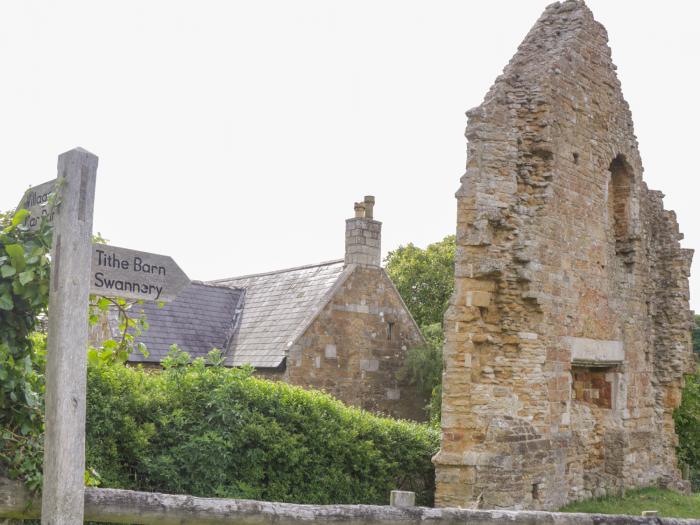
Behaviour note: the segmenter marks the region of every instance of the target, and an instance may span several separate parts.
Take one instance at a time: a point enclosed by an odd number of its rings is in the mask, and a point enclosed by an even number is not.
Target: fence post
[[[82,525],[84,509],[86,367],[88,332],[87,311],[88,307],[92,245],[92,228],[96,173],[98,157],[80,148],[76,148],[60,155],[58,159],[58,179],[57,186],[58,212],[54,219],[48,324],[46,377],[46,421],[41,525]]]

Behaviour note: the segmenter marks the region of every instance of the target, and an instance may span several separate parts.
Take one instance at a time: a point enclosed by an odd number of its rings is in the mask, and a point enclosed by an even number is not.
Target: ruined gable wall
[[[418,420],[425,420],[424,401],[417,395],[415,387],[401,382],[397,379],[397,373],[404,361],[407,349],[424,343],[421,335],[384,270],[378,267],[358,266],[336,292],[329,303],[290,350],[284,380],[296,385],[322,389],[348,404],[397,417]],[[393,323],[389,339],[389,323]]]
[[[458,193],[456,287],[445,321],[446,335],[441,452],[436,456],[438,505],[467,505],[480,498],[486,507],[555,508],[569,500],[657,482],[677,480],[671,412],[677,404],[682,374],[690,362],[687,273],[691,254],[680,249],[678,229],[671,213],[663,211],[659,194],[648,191],[641,179],[642,169],[630,113],[612,65],[605,31],[582,2],[570,1],[548,7],[479,108],[469,112],[467,170]]]

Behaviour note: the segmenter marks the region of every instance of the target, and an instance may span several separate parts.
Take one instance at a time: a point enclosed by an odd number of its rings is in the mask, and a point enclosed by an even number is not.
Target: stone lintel
[[[585,364],[589,366],[613,366],[622,363],[625,357],[623,342],[616,340],[602,340],[578,337],[563,337],[562,341],[571,351],[571,362]]]

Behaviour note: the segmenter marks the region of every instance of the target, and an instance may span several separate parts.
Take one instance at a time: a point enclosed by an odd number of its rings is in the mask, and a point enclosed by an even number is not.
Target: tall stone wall
[[[479,499],[485,508],[553,509],[571,500],[617,492],[621,489],[659,483],[683,487],[676,465],[672,411],[679,403],[684,373],[692,372],[688,278],[693,251],[682,249],[674,213],[663,209],[661,193],[647,189],[629,108],[622,95],[604,29],[581,0],[550,4],[478,108],[467,112],[467,169],[459,189],[455,291],[445,318],[446,343],[443,385],[442,448],[435,458],[439,506],[467,506]]]

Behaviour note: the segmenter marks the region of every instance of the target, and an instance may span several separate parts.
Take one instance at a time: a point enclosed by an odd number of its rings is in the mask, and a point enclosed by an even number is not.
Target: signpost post
[[[190,281],[171,257],[100,244],[92,245],[92,228],[96,175],[98,157],[83,149],[77,148],[60,155],[58,161],[58,178],[29,189],[23,197],[18,208],[30,211],[23,224],[30,232],[38,229],[44,216],[53,225],[47,347],[45,410],[45,435],[41,521],[42,525],[82,525],[84,514],[86,375],[88,336],[88,303],[90,294],[148,301],[171,301]]]
[[[90,275],[93,211],[98,158],[90,152],[77,148],[60,155],[58,161],[59,188],[56,196],[58,209],[53,220],[52,268],[49,297],[45,408],[45,443],[42,498],[42,525],[79,525],[83,524],[84,502],[86,384],[86,350],[88,342],[88,326],[86,316],[90,290]]]

